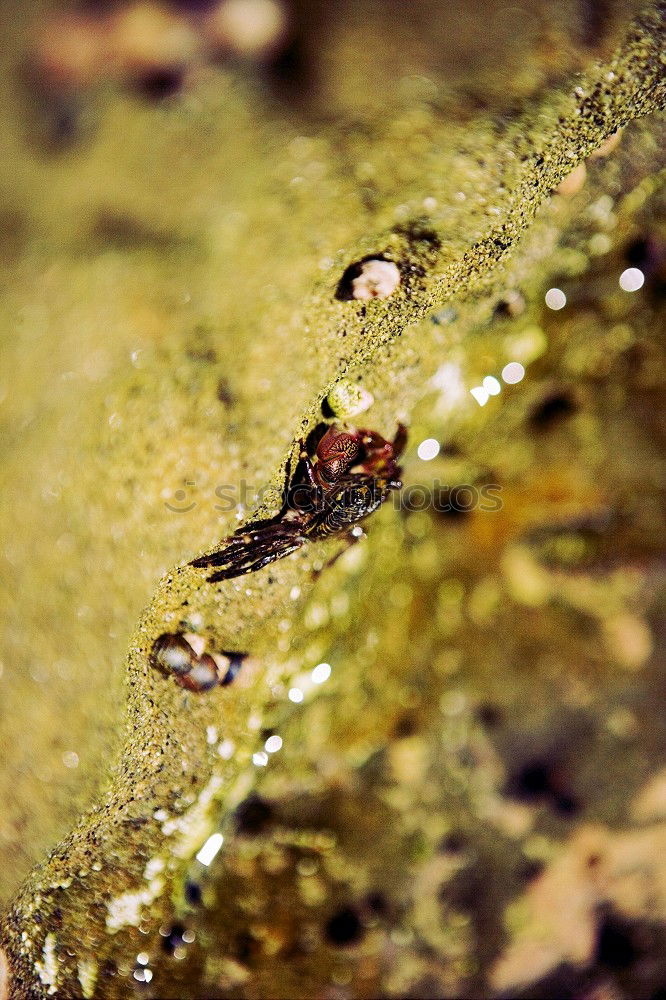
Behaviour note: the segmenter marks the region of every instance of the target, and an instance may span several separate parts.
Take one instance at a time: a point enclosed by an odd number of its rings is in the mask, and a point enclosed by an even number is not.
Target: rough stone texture
[[[13,503],[3,519],[9,635],[4,652],[8,748],[24,746],[27,720],[46,776],[11,751],[13,773],[28,772],[2,831],[8,857],[22,844],[22,867],[67,829],[67,790],[52,763],[75,749],[88,773],[76,792],[90,808],[15,894],[1,925],[15,996],[128,996],[135,986],[155,996],[468,996],[529,984],[567,963],[576,990],[606,983],[594,962],[598,904],[658,942],[664,902],[618,886],[618,857],[634,847],[649,873],[661,851],[662,826],[614,835],[665,746],[657,711],[664,678],[652,659],[658,516],[652,400],[659,357],[651,335],[664,235],[649,228],[659,206],[657,124],[630,127],[613,160],[591,162],[582,192],[550,197],[563,178],[620,127],[663,106],[662,21],[656,6],[636,18],[616,53],[572,81],[517,90],[521,111],[476,114],[422,79],[386,113],[346,111],[332,126],[274,106],[232,74],[205,75],[181,105],[156,111],[117,96],[100,111],[97,136],[57,161],[26,152],[9,96],[3,126],[15,171],[5,179],[4,260],[8,438],[3,473]],[[441,482],[502,485],[502,511],[451,517],[386,509],[372,521],[371,537],[313,580],[340,543],[311,547],[253,576],[211,587],[203,573],[180,563],[211,547],[239,522],[213,506],[220,483],[281,486],[287,456],[320,419],[322,401],[342,378],[360,381],[376,400],[363,422],[389,435],[406,418],[413,437],[444,436]],[[195,697],[153,669],[148,654],[157,635],[180,629],[199,632],[212,648],[252,651],[253,661],[232,686]],[[589,838],[600,844],[605,882],[591,893],[576,875],[570,904],[583,930],[573,940],[546,930],[546,950],[529,938],[560,867],[581,866]],[[375,253],[396,261],[404,279],[391,299],[360,303],[335,296],[346,268]],[[466,389],[519,355],[537,365],[523,391],[479,410]],[[635,305],[615,286],[626,245],[650,231],[654,282]],[[550,315],[540,302],[550,277],[570,285],[571,313]],[[194,855],[218,828],[226,837],[224,853],[208,875]],[[276,729],[285,745],[265,771],[252,758]],[[506,319],[503,295],[519,286],[528,304],[525,315]],[[322,695],[308,677],[321,658],[336,668]],[[130,638],[125,671],[120,658],[130,624],[153,586],[154,595]],[[22,830],[44,815],[61,817],[26,838]],[[423,469],[411,454],[406,482],[423,482]],[[197,506],[178,515],[179,487]],[[285,696],[292,685],[306,692],[302,708]],[[25,512],[40,531],[22,541]],[[594,833],[567,826],[583,812]],[[144,952],[154,979],[141,988],[142,962]]]

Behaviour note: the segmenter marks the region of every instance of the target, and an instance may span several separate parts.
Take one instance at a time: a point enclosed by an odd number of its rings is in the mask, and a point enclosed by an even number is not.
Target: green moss
[[[411,412],[441,362],[466,349],[482,377],[486,358],[500,347],[483,341],[484,324],[508,277],[538,284],[549,251],[576,214],[576,205],[550,204],[530,234],[522,238],[560,180],[615,130],[663,105],[659,14],[653,7],[635,21],[617,55],[577,80],[575,91],[555,88],[512,122],[479,115],[471,124],[442,117],[434,103],[420,100],[366,129],[344,122],[303,141],[295,116],[284,121],[239,84],[200,111],[167,111],[159,134],[151,113],[115,103],[87,160],[51,167],[24,157],[13,192],[35,219],[27,273],[18,276],[11,302],[33,305],[29,331],[18,335],[8,357],[15,365],[28,342],[59,308],[84,328],[67,332],[61,359],[77,371],[84,345],[104,341],[95,325],[118,330],[118,341],[98,363],[112,374],[97,387],[93,369],[83,414],[63,419],[64,440],[95,456],[82,466],[57,448],[46,466],[64,489],[82,475],[85,483],[64,502],[73,528],[91,547],[66,564],[89,574],[90,602],[113,619],[93,653],[104,666],[126,641],[121,627],[158,576],[162,576],[130,639],[125,675],[87,709],[103,718],[112,745],[124,696],[123,736],[105,788],[51,855],[26,878],[3,919],[2,934],[17,997],[46,992],[52,979],[62,996],[87,994],[92,960],[107,973],[103,996],[125,996],[135,956],[183,909],[187,880],[202,874],[194,856],[212,830],[232,831],[234,810],[255,786],[260,735],[284,715],[284,696],[318,646],[298,652],[299,616],[318,569],[341,547],[338,541],[308,548],[254,576],[214,586],[184,561],[215,544],[238,523],[212,503],[219,482],[282,485],[287,457],[321,417],[321,403],[341,380],[361,378],[376,400],[366,422],[387,434]],[[313,825],[339,825],[329,849],[309,831],[306,845],[329,859],[321,897],[327,901],[372,890],[366,874],[395,859],[388,885],[405,894],[409,867],[426,864],[440,830],[393,830],[427,823],[427,809],[403,781],[376,791],[371,829],[364,800],[323,804]],[[359,725],[352,740],[335,718],[298,735],[313,742],[313,761],[328,739],[345,751],[370,784],[381,772],[392,728],[434,711],[419,687],[423,675],[406,678],[391,657],[405,622],[389,606],[374,627],[397,639],[379,664],[361,650],[354,683],[341,698]],[[200,696],[186,693],[151,665],[151,645],[161,633],[185,628],[199,630],[212,648],[250,651],[255,661],[235,685]],[[399,291],[385,301],[339,301],[334,292],[346,266],[377,252],[399,263],[403,277]],[[473,722],[455,700],[447,703],[447,746],[441,747],[435,720],[427,758],[445,757],[445,778],[465,796],[475,769],[448,746],[483,755],[486,744],[472,740]],[[68,412],[53,385],[47,328],[39,367],[29,374],[46,398],[32,445],[37,456],[47,451],[49,412]],[[82,580],[69,578],[50,611],[60,644],[87,642],[71,609]],[[260,862],[238,857],[238,873],[252,872],[243,912],[266,914],[265,899],[279,899],[281,880],[262,879]],[[377,543],[374,586],[364,584],[356,611],[363,621],[375,613],[377,594],[390,586],[398,559]],[[193,516],[165,515],[164,494],[189,481],[191,469],[199,492]],[[298,973],[310,993],[341,966],[327,952],[304,971],[285,970],[284,990]],[[96,175],[109,160],[121,165],[130,190],[108,184],[113,217],[95,194]],[[54,304],[41,257],[58,260],[73,289]],[[447,672],[416,627],[412,640],[434,671],[433,688],[445,696]],[[553,605],[563,599],[589,615],[589,595],[573,583],[563,597],[549,576],[543,586]],[[59,583],[63,562],[49,554],[41,575],[23,572],[33,591]],[[208,908],[229,937],[239,913],[219,898]],[[208,979],[202,954],[183,962],[180,985]],[[420,551],[413,582],[427,607],[429,553]],[[445,614],[440,639],[448,646],[469,622]],[[104,559],[111,539],[119,546],[124,571],[115,578]],[[429,323],[428,317],[451,302],[459,317],[451,326]],[[349,859],[367,840],[382,847],[373,863],[370,850],[356,870]],[[267,947],[257,973],[264,996],[274,963]],[[22,470],[22,440],[7,460],[7,480]],[[19,607],[14,620],[37,632],[38,612]],[[142,218],[121,227],[125,204],[141,205]],[[504,460],[487,447],[486,462],[512,463],[508,435]],[[377,538],[396,541],[388,511]],[[360,169],[374,180],[371,200],[358,179]],[[193,136],[204,148],[193,164],[187,161]],[[53,697],[65,706],[67,690],[55,679]],[[221,199],[215,186],[224,175],[230,195]],[[411,559],[411,540],[400,537],[401,555]],[[466,434],[473,443],[484,430],[472,422]],[[306,169],[313,161],[324,165],[313,182]],[[89,170],[83,196],[72,183]],[[96,539],[96,503],[106,533]],[[158,167],[149,168],[141,158],[149,147]],[[268,940],[261,927],[252,926],[253,942]],[[465,583],[455,579],[455,595],[464,603]],[[14,421],[26,416],[18,391]],[[475,975],[461,958],[460,977]],[[55,178],[52,191],[42,191],[44,178]],[[477,789],[482,806],[491,794]],[[498,667],[488,650],[488,671]]]

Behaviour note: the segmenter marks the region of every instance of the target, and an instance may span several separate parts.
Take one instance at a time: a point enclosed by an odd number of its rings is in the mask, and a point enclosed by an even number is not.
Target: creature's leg
[[[396,459],[403,453],[407,442],[407,429],[405,425],[401,423],[398,423],[397,431],[392,443],[393,453],[393,458]]]
[[[318,486],[318,483],[315,474],[314,466],[310,458],[305,450],[305,446],[303,441],[301,441],[301,449],[300,458],[302,459],[308,480],[312,486]]]
[[[366,532],[357,525],[342,536],[341,540],[344,542],[344,546],[322,566],[322,568],[314,571],[313,576],[316,580],[326,570],[333,566],[338,560],[342,556],[354,545],[363,539],[367,537]]]
[[[191,565],[201,568],[215,568],[215,572],[207,579],[212,582],[233,578],[253,572],[289,554],[302,546],[307,539],[302,533],[300,525],[290,522],[274,523],[259,522],[259,527],[252,531],[246,527],[241,534],[232,537],[224,548],[218,552],[207,555],[194,560]]]

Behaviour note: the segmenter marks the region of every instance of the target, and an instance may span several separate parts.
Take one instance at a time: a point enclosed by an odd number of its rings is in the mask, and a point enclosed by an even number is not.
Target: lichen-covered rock
[[[657,7],[638,17],[616,55],[516,117],[452,121],[421,95],[386,114],[372,139],[343,122],[301,135],[302,123],[227,82],[220,99],[202,82],[201,106],[174,109],[161,132],[148,111],[111,104],[85,169],[106,181],[104,204],[78,181],[82,166],[24,157],[11,183],[17,205],[31,198],[24,245],[10,263],[10,307],[26,319],[7,348],[7,370],[17,373],[8,416],[22,434],[8,446],[4,474],[29,511],[47,511],[32,549],[21,548],[16,501],[6,518],[11,661],[26,667],[10,673],[5,745],[10,748],[34,711],[34,744],[47,761],[72,751],[71,691],[77,683],[76,757],[88,761],[87,812],[15,894],[1,925],[14,995],[127,996],[135,984],[160,996],[482,995],[522,939],[506,915],[542,866],[556,865],[557,846],[582,812],[598,824],[622,823],[629,788],[644,783],[664,743],[635,688],[637,674],[655,707],[661,676],[653,663],[652,600],[659,518],[652,468],[657,458],[649,401],[657,386],[657,347],[648,333],[663,260],[663,236],[647,224],[658,203],[653,126],[628,131],[615,155],[591,164],[580,190],[548,200],[564,177],[621,126],[663,105]],[[220,543],[264,496],[267,514],[302,438],[321,420],[321,403],[341,380],[359,378],[374,398],[372,427],[387,434],[409,413],[413,445],[436,434],[443,444],[428,470],[411,454],[400,511],[385,508],[371,524],[371,537],[321,572],[342,547],[339,540],[313,545],[251,576],[214,585],[186,561]],[[229,684],[191,693],[153,663],[154,642],[168,632],[206,649],[253,653]],[[364,303],[335,296],[346,267],[375,253],[400,261],[402,280],[394,295]],[[42,778],[30,773],[2,837],[15,848],[24,816],[33,829]],[[141,600],[156,588],[130,639],[125,676],[107,676]],[[636,301],[611,280],[628,262],[649,276]],[[28,857],[65,832],[66,806],[59,823],[34,836]],[[529,377],[514,388],[498,379],[512,360],[525,364]],[[557,279],[569,305],[554,314],[541,300]],[[519,287],[526,307],[515,316],[497,306]],[[477,398],[467,391],[490,376],[502,391]],[[36,363],[23,375],[18,361],[30,346]],[[82,414],[62,393],[73,380]],[[586,954],[551,949],[572,962],[588,961]]]

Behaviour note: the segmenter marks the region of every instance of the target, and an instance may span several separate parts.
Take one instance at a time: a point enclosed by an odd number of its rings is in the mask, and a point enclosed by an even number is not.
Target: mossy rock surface
[[[330,996],[481,995],[535,980],[563,962],[584,978],[595,965],[551,928],[547,964],[526,929],[541,900],[524,886],[559,857],[582,858],[586,822],[603,825],[599,850],[613,873],[625,841],[617,840],[664,755],[664,729],[654,708],[663,679],[653,658],[659,516],[656,323],[663,256],[658,117],[664,98],[661,10],[614,9],[607,37],[573,41],[558,10],[545,33],[524,25],[525,69],[511,46],[504,74],[488,67],[480,41],[473,66],[455,73],[451,41],[435,66],[442,25],[427,38],[370,14],[365,40],[352,5],[320,52],[319,80],[305,103],[265,90],[250,73],[206,70],[182,99],[155,109],[126,94],[98,95],[95,131],[58,155],[31,149],[12,62],[4,75],[3,341],[3,596],[7,626],[2,655],[4,784],[2,937],[15,996],[169,996]],[[327,567],[344,546],[339,538],[309,547],[255,574],[215,585],[189,564],[252,515],[260,489],[281,490],[287,461],[322,418],[322,403],[341,379],[360,385],[375,398],[362,423],[391,437],[399,420],[411,425],[404,481],[442,496],[451,486],[500,487],[500,511],[385,509],[369,522],[369,538]],[[164,632],[197,632],[211,649],[251,653],[233,685],[194,695],[154,668],[152,645]],[[361,302],[337,294],[347,267],[374,254],[399,265],[401,286],[387,299]],[[659,942],[661,911],[631,900],[613,875],[604,902],[630,921]],[[531,377],[480,408],[468,391],[516,359]],[[403,81],[377,99],[380,30],[402,54]],[[633,299],[617,288],[617,275],[642,244],[647,287]],[[630,843],[656,879],[661,832]],[[431,482],[415,453],[420,439],[433,436],[442,443]],[[225,837],[224,851],[208,870],[195,856],[216,831]],[[566,288],[569,304],[561,317],[541,304],[550,283]],[[588,179],[573,196],[555,189],[583,161]],[[594,161],[589,154],[626,126],[617,151]],[[311,679],[314,664],[331,661],[332,677],[321,687]],[[273,758],[263,747],[276,733],[284,742]],[[30,30],[16,11],[12,31]]]

